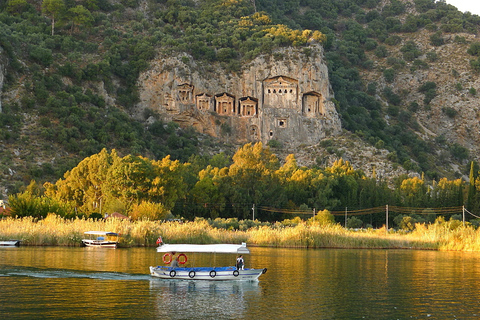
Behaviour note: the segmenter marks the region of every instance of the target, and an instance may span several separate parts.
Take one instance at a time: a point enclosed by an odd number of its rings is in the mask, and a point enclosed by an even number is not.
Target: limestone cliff
[[[160,114],[165,121],[174,121],[185,127],[191,126],[203,133],[235,143],[241,143],[261,141],[266,144],[272,139],[291,147],[316,144],[325,137],[337,135],[341,132],[340,120],[332,101],[333,95],[328,77],[328,70],[323,57],[323,48],[318,45],[312,45],[306,48],[286,48],[278,50],[271,55],[260,56],[243,67],[241,72],[227,72],[219,65],[197,65],[190,56],[160,57],[151,63],[151,69],[141,75],[139,79],[140,96],[141,100],[137,107],[138,115],[147,107]]]

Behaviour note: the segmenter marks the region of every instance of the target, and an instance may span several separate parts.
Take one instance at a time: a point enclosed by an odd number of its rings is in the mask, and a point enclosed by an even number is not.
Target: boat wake
[[[116,272],[107,272],[85,271],[75,270],[57,269],[45,268],[23,267],[0,267],[0,277],[22,277],[45,278],[85,278],[103,280],[117,280],[138,281],[149,280],[151,279],[150,275],[144,274],[135,274]]]

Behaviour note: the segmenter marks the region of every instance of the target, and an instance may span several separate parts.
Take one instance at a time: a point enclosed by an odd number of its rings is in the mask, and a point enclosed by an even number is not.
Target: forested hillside
[[[324,46],[337,108],[344,128],[378,148],[385,148],[390,152],[389,160],[410,170],[438,180],[449,171],[444,170],[445,163],[458,163],[466,175],[469,171],[468,160],[477,160],[476,155],[465,141],[439,135],[437,139],[426,139],[422,134],[422,126],[416,121],[418,112],[428,112],[431,102],[438,94],[440,84],[425,80],[421,86],[399,92],[393,84],[399,75],[435,67],[438,54],[422,49],[426,45],[410,39],[425,31],[430,35],[426,41],[440,47],[449,39],[462,45],[471,60],[465,65],[473,75],[480,69],[480,44],[467,36],[477,34],[480,26],[480,17],[461,13],[452,6],[431,0],[402,1],[358,0],[286,1],[175,1],[43,0],[7,0],[0,4],[0,71],[4,77],[2,92],[0,120],[0,170],[3,195],[18,192],[32,180],[54,182],[81,160],[104,149],[116,149],[119,154],[143,155],[159,161],[169,154],[173,160],[190,161],[193,154],[205,155],[204,166],[217,150],[234,150],[236,146],[228,146],[190,130],[179,129],[175,123],[165,123],[155,113],[147,111],[143,116],[144,120],[154,118],[153,124],[130,117],[139,101],[137,78],[159,51],[163,54],[186,52],[200,64],[221,64],[227,72],[240,71],[243,64],[260,54],[271,53],[274,48],[286,46],[308,46],[309,42],[319,42]],[[448,106],[443,107],[447,117],[455,118],[457,110]],[[465,87],[471,97],[476,98],[476,87]],[[410,101],[404,97],[419,95],[423,100]],[[437,162],[440,153],[443,162]]]
[[[469,138],[466,133],[452,134],[456,127],[476,127],[476,121],[468,122],[472,117],[477,118],[479,104],[470,105],[465,102],[477,100],[479,61],[477,50],[479,44],[475,38],[479,31],[480,17],[469,13],[462,14],[454,7],[445,3],[426,0],[411,1],[310,1],[290,2],[284,6],[280,3],[272,2],[262,8],[279,8],[269,12],[272,16],[293,27],[317,29],[326,34],[326,56],[330,70],[330,77],[344,128],[357,134],[373,145],[391,151],[389,158],[410,170],[426,173],[427,177],[437,179],[447,174],[451,163],[464,163],[467,159],[478,160],[478,136]],[[458,45],[455,54],[447,55],[449,45]],[[462,96],[462,100],[453,104],[450,96]],[[443,73],[450,74],[452,80],[446,81]],[[443,92],[448,87],[454,87],[448,92]]]

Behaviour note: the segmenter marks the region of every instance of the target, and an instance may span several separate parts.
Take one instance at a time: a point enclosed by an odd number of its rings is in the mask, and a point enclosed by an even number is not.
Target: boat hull
[[[257,280],[262,274],[266,272],[266,269],[252,269],[238,270],[234,267],[224,267],[208,268],[204,267],[182,268],[176,268],[161,266],[150,267],[150,273],[152,276],[164,279],[198,280],[217,281],[233,280],[238,281],[248,281]]]
[[[85,239],[83,240],[82,241],[83,245],[89,247],[96,247],[109,248],[113,248],[113,249],[117,248],[118,243],[114,241],[98,240],[93,240]]]
[[[5,246],[12,247],[19,246],[21,241],[19,240],[4,240],[0,241],[0,246]]]

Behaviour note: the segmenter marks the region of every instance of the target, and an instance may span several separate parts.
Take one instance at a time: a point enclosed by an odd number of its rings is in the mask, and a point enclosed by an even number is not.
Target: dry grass
[[[70,246],[79,246],[84,232],[93,230],[118,232],[121,236],[120,241],[120,246],[155,246],[157,238],[161,235],[165,243],[236,243],[247,242],[252,246],[294,247],[313,248],[397,248],[472,251],[480,251],[480,231],[471,226],[464,227],[460,225],[454,228],[449,223],[437,222],[429,225],[417,224],[414,232],[392,232],[386,233],[385,229],[352,231],[337,225],[322,225],[303,222],[292,227],[284,226],[257,226],[244,231],[222,229],[213,227],[205,220],[181,223],[177,222],[139,221],[131,221],[115,219],[104,220],[82,219],[64,219],[54,215],[50,215],[45,219],[38,221],[32,218],[8,218],[0,220],[0,239],[20,239],[24,245],[40,246],[45,245]]]

